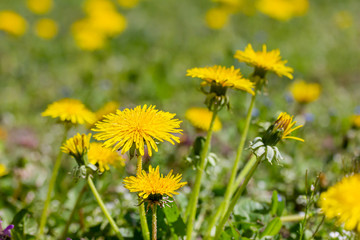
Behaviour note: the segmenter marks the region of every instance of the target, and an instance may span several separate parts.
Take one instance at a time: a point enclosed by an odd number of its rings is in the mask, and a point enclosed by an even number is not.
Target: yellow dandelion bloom
[[[273,50],[268,53],[265,43],[263,46],[263,50],[255,52],[253,49],[251,44],[248,44],[244,51],[239,50],[235,53],[234,57],[240,61],[266,72],[267,71],[271,71],[280,76],[285,76],[291,79],[294,77],[292,75],[293,69],[284,65],[288,62],[285,60],[281,60],[280,52],[279,49]]]
[[[94,113],[93,113],[85,107],[85,106],[81,101],[74,99],[65,98],[48,105],[47,109],[42,113],[42,116],[49,116],[53,118],[60,118],[61,121],[68,122],[75,124],[93,123],[95,121],[95,117]]]
[[[27,27],[27,23],[25,19],[20,15],[15,12],[6,10],[4,11],[0,11],[0,30],[2,30],[11,34],[15,36],[22,36],[25,32]]]
[[[240,69],[234,69],[234,65],[229,68],[224,67],[216,65],[212,67],[194,68],[187,70],[187,76],[199,78],[210,84],[214,82],[215,83],[224,87],[228,87],[239,90],[242,90],[254,95],[254,90],[253,92],[254,84],[249,80],[244,78],[241,74]]]
[[[116,7],[114,3],[112,1],[106,0],[86,0],[84,4],[84,10],[86,14],[90,16],[95,15],[99,12],[107,12],[116,11]]]
[[[111,113],[115,113],[116,111],[119,107],[120,106],[118,102],[112,101],[111,101],[107,103],[101,108],[97,111],[95,112],[96,120],[97,121],[99,121],[103,119],[105,115],[107,115]]]
[[[163,174],[159,174],[159,166],[157,166],[155,170],[152,166],[149,166],[149,173],[146,173],[144,170],[139,174],[135,177],[133,176],[124,178],[124,182],[125,188],[129,189],[131,193],[132,192],[140,192],[139,195],[141,198],[145,199],[149,197],[149,195],[157,195],[155,194],[166,195],[170,197],[178,194],[176,190],[182,187],[188,183],[186,182],[181,182],[182,174],[173,175],[173,170],[170,171],[168,175],[164,177]]]
[[[290,90],[295,100],[300,103],[309,103],[314,101],[317,100],[320,95],[321,89],[319,84],[315,83],[306,83],[306,82],[302,80],[297,80],[299,81],[294,82],[291,87]]]
[[[0,177],[7,175],[8,173],[6,166],[2,164],[0,164]]]
[[[58,26],[56,22],[54,20],[50,19],[41,19],[37,21],[35,25],[35,32],[38,37],[45,39],[51,39],[55,37],[57,35],[58,31]]]
[[[36,14],[44,14],[48,12],[52,9],[53,5],[53,1],[51,0],[27,0],[26,2],[29,10]]]
[[[284,21],[286,21],[296,16],[301,16],[306,14],[308,10],[309,6],[309,1],[307,0],[259,0],[256,4],[256,8],[261,12],[266,15],[277,20]]]
[[[360,128],[360,114],[356,115],[353,115],[351,118],[351,122],[353,127],[358,128]]]
[[[106,42],[106,36],[102,33],[96,30],[86,18],[85,20],[81,20],[76,22],[72,24],[72,34],[74,38],[76,44],[80,49],[88,51],[92,51],[96,50],[101,49],[105,46]]]
[[[158,110],[155,109],[155,106],[151,106],[144,105],[143,107],[139,106],[133,109],[124,109],[123,111],[117,110],[115,114],[106,115],[102,121],[95,123],[96,127],[92,130],[98,133],[93,136],[98,140],[104,140],[104,147],[113,147],[113,151],[122,148],[122,154],[130,150],[134,143],[137,150],[138,149],[141,155],[144,156],[144,145],[146,144],[149,156],[152,156],[152,148],[157,152],[158,148],[155,140],[163,142],[165,140],[175,145],[174,141],[179,143],[179,137],[172,134],[181,133],[180,124],[182,121],[174,118],[175,114]]]
[[[282,139],[292,139],[304,142],[304,140],[300,138],[292,136],[289,136],[292,132],[304,126],[302,125],[300,125],[293,128],[293,127],[296,123],[296,121],[293,121],[293,116],[291,116],[285,112],[281,112],[274,124],[274,129],[275,131],[279,129],[283,131],[282,134]]]
[[[125,166],[125,159],[116,152],[113,152],[111,149],[103,147],[101,143],[90,143],[90,148],[88,152],[88,159],[91,164],[96,165],[97,163],[100,172],[103,172],[110,169],[109,165],[116,166]]]
[[[121,7],[126,8],[133,8],[138,5],[139,1],[140,0],[118,0],[118,3]]]
[[[323,192],[320,196],[319,204],[326,218],[336,218],[338,224],[344,223],[345,230],[355,230],[360,232],[360,201],[359,203],[360,195],[359,187],[360,185],[360,174],[355,174],[355,175],[343,178],[342,180],[331,187],[325,192]]]
[[[209,28],[217,30],[222,28],[228,23],[229,17],[229,12],[222,8],[212,8],[207,11],[205,17],[206,23]]]
[[[194,107],[189,109],[188,109],[185,114],[186,119],[188,119],[193,126],[199,129],[206,131],[208,131],[212,117],[213,113],[206,108],[202,108]],[[213,131],[219,131],[222,127],[222,125],[220,120],[217,115],[213,126]]]
[[[83,164],[83,157],[87,152],[90,146],[91,133],[88,134],[88,135],[77,133],[78,134],[69,139],[63,144],[61,148],[62,152],[63,152],[70,155],[74,157],[78,162]]]

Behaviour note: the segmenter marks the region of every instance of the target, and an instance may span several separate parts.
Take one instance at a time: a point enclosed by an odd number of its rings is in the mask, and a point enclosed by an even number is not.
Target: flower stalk
[[[219,217],[224,215],[230,201],[230,199],[233,193],[233,189],[235,188],[234,183],[236,176],[237,170],[239,166],[245,143],[251,120],[252,113],[255,103],[256,95],[257,95],[255,90],[255,94],[252,96],[245,122],[243,133],[241,137],[240,143],[239,143],[235,160],[232,169],[231,175],[227,185],[226,191],[224,196],[224,200],[222,202],[220,206],[217,210],[214,216],[213,216],[209,225],[206,232],[205,239],[210,236],[212,228],[214,227]]]
[[[140,196],[139,198],[139,210],[140,218],[142,233],[144,240],[150,240],[150,234],[147,222],[145,208],[144,203],[142,203]],[[137,160],[137,175],[140,175],[142,171],[142,156],[139,154],[138,153]]]
[[[157,240],[157,205],[155,204],[153,204],[152,209],[152,240]]]
[[[244,191],[247,185],[254,173],[261,161],[260,157],[259,159],[258,157],[255,163],[246,177],[243,183],[239,189],[236,192],[233,198],[230,203],[229,207],[227,209],[225,214],[220,221],[220,222],[216,229],[215,240],[219,238],[227,220],[229,219],[230,215],[234,208],[240,197]]]
[[[48,208],[51,200],[51,196],[54,188],[58,173],[59,170],[61,165],[61,161],[63,153],[60,149],[54,165],[54,166],[50,180],[50,182],[48,188],[47,195],[46,199],[44,203],[44,207],[42,213],[40,221],[39,230],[37,239],[39,239],[43,236],[44,232],[44,229],[46,224],[48,212]],[[61,143],[61,145],[64,143],[67,137],[68,132],[71,126],[65,123],[64,126],[65,128],[63,136]]]
[[[196,208],[198,200],[201,185],[201,181],[204,170],[206,163],[206,159],[210,146],[211,139],[213,130],[213,127],[217,113],[217,109],[215,108],[213,112],[213,113],[210,125],[207,135],[205,143],[200,156],[200,165],[197,167],[195,184],[194,185],[193,192],[190,199],[191,199],[188,206],[189,210],[189,217],[187,223],[187,233],[186,238],[187,240],[191,240],[192,239],[192,235],[194,224],[195,217],[196,213]]]
[[[90,174],[87,178],[87,181],[90,188],[99,205],[105,216],[108,220],[118,239],[123,239],[118,227],[113,219],[109,213],[104,203],[95,186],[92,180],[91,176]]]

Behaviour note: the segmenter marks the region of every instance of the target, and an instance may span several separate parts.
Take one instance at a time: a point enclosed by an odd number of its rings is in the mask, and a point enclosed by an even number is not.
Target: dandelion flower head
[[[96,50],[101,49],[106,45],[106,38],[105,34],[96,30],[87,19],[83,19],[73,23],[71,28],[73,37],[77,46],[78,47],[83,50],[88,51],[92,51]]]
[[[72,156],[76,159],[78,163],[83,163],[83,157],[87,152],[90,146],[91,133],[88,134],[88,135],[77,133],[78,134],[69,139],[63,144],[61,148],[62,152],[63,152]]]
[[[256,8],[261,12],[266,15],[277,20],[282,21],[286,21],[296,16],[301,16],[306,14],[308,10],[309,6],[309,1],[307,0],[259,0],[256,4]]]
[[[53,5],[53,0],[27,0],[27,6],[29,10],[36,14],[44,14],[48,12],[52,9]]]
[[[320,95],[321,89],[319,84],[315,83],[306,83],[305,81],[301,80],[293,83],[290,89],[291,92],[295,100],[300,103],[309,103],[314,101],[317,100]]]
[[[173,175],[173,170],[170,171],[166,177],[159,173],[159,165],[155,168],[149,165],[149,173],[147,173],[143,170],[141,173],[136,176],[126,177],[124,180],[125,188],[129,189],[131,193],[132,192],[140,192],[139,195],[141,198],[145,199],[149,197],[149,195],[157,195],[155,194],[166,195],[170,197],[179,194],[175,191],[187,184],[187,182],[181,182],[182,174]]]
[[[95,117],[94,113],[93,113],[85,107],[85,106],[81,101],[74,99],[65,98],[48,105],[47,109],[42,113],[42,116],[49,116],[53,118],[60,118],[61,121],[72,122],[70,123],[77,124],[92,123],[95,121]]]
[[[22,36],[25,32],[27,27],[27,23],[25,19],[20,15],[15,12],[7,10],[3,11],[0,11],[0,30],[2,30],[15,36]]]
[[[118,3],[121,7],[129,9],[129,8],[133,8],[137,6],[139,2],[139,0],[118,0]]]
[[[123,157],[116,152],[113,152],[111,149],[103,147],[101,143],[91,143],[90,146],[88,153],[88,159],[91,164],[96,165],[97,163],[100,172],[103,172],[110,169],[109,165],[115,166],[125,166],[125,161]]]
[[[188,119],[193,126],[199,129],[204,131],[208,131],[211,121],[213,112],[210,111],[206,108],[193,107],[193,108],[188,109],[185,114],[186,119]],[[222,125],[220,120],[217,115],[213,126],[213,131],[219,131],[222,127]]]
[[[351,118],[351,120],[352,126],[356,128],[360,128],[360,114],[356,114],[358,115],[353,115]]]
[[[254,84],[249,80],[244,78],[241,74],[240,69],[236,69],[232,66],[228,68],[222,66],[214,65],[216,66],[199,68],[194,68],[187,70],[187,76],[199,78],[203,80],[208,84],[215,83],[223,87],[229,87],[234,89],[241,90],[245,91],[251,94],[254,94],[253,87],[254,89]]]
[[[95,113],[96,117],[96,121],[102,120],[104,116],[109,114],[111,113],[115,113],[116,111],[119,107],[120,106],[118,102],[112,101],[111,101],[107,103],[97,111]]]
[[[265,72],[269,71],[273,72],[279,76],[285,76],[291,79],[294,77],[292,75],[293,69],[284,65],[288,62],[285,60],[281,60],[280,52],[279,49],[273,50],[268,52],[265,44],[264,43],[262,51],[254,51],[251,44],[248,44],[244,51],[237,50],[234,57],[240,61],[240,62],[244,62],[252,66]]]
[[[291,133],[296,130],[304,126],[302,125],[300,125],[293,128],[293,127],[296,123],[296,121],[293,121],[293,116],[291,116],[285,112],[281,112],[274,124],[274,129],[275,131],[279,129],[283,131],[281,139],[292,139],[304,142],[304,140],[300,138],[292,136],[290,136]]]
[[[319,204],[325,216],[330,219],[332,218],[336,218],[339,225],[343,223],[346,230],[355,230],[360,232],[360,201],[359,203],[360,195],[359,187],[360,185],[360,174],[356,174],[351,176],[342,178],[342,180],[331,187],[325,192],[323,192],[320,196]]]
[[[36,22],[35,27],[35,32],[38,37],[49,40],[50,39],[52,39],[57,35],[58,31],[58,27],[57,23],[54,20],[46,18],[45,19],[41,19]]]
[[[155,141],[161,141],[159,142],[167,141],[173,144],[180,141],[178,136],[173,135],[182,132],[180,125],[181,121],[174,118],[175,114],[173,114],[155,109],[155,106],[151,106],[144,105],[143,107],[139,106],[133,109],[124,109],[123,111],[117,110],[115,114],[106,115],[102,121],[97,122],[92,130],[98,133],[93,136],[98,140],[106,141],[104,143],[104,147],[113,147],[113,151],[121,148],[122,149],[121,153],[123,154],[129,150],[135,143],[135,148],[139,150],[140,155],[144,156],[144,146],[147,146],[149,156],[152,156],[152,148],[157,152],[158,148]]]

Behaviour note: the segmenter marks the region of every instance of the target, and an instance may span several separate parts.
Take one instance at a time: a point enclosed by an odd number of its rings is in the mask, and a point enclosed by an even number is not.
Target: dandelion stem
[[[119,239],[123,239],[118,227],[113,219],[109,213],[96,188],[91,178],[91,174],[87,177],[87,181],[90,188],[99,205],[103,212],[105,216],[108,220],[111,226]]]
[[[222,218],[219,225],[218,225],[216,229],[215,240],[218,239],[219,239],[221,232],[222,232],[226,222],[229,219],[230,215],[234,208],[238,200],[244,191],[247,185],[254,173],[261,161],[260,162],[260,158],[257,158],[257,160],[246,177],[243,183],[239,189],[236,192],[229,206],[226,211],[225,215]]]
[[[152,209],[152,240],[157,240],[157,205],[155,204],[153,204]]]
[[[37,239],[39,239],[43,236],[44,232],[44,229],[46,224],[48,212],[48,208],[51,200],[51,196],[54,188],[58,173],[59,169],[60,169],[63,152],[59,149],[59,152],[56,159],[48,187],[47,195],[46,199],[44,203],[44,207],[42,213],[40,221],[39,230],[37,237]],[[61,140],[61,145],[65,142],[70,126],[66,124],[65,123],[65,128],[62,141]]]
[[[150,234],[147,222],[146,216],[144,203],[141,203],[141,199],[139,197],[139,210],[142,233],[144,240],[150,240]],[[139,154],[137,157],[137,173],[138,175],[141,174],[142,170],[142,156]]]
[[[86,190],[87,186],[85,183],[84,185],[78,196],[74,206],[70,215],[65,226],[62,234],[60,240],[66,239],[66,238],[70,224],[71,224],[76,211],[81,202],[83,196]]]
[[[196,213],[196,208],[198,200],[201,185],[201,181],[204,170],[206,163],[206,159],[210,146],[211,139],[213,128],[213,127],[217,113],[217,109],[214,109],[210,125],[204,146],[201,152],[200,159],[200,164],[197,168],[196,174],[196,178],[191,198],[191,202],[189,202],[188,208],[190,209],[189,212],[189,217],[187,223],[187,235],[186,239],[191,240],[192,238],[192,234],[194,225],[194,221]]]
[[[241,158],[248,132],[251,120],[252,113],[256,97],[256,91],[251,100],[245,122],[245,124],[241,138],[239,143],[235,160],[232,169],[231,175],[229,180],[227,184],[226,193],[225,191],[224,199],[214,215],[211,219],[206,232],[205,239],[210,236],[211,232],[217,221],[219,217],[223,216],[229,204],[231,197],[234,193],[234,189],[236,189],[236,186],[239,186],[241,181],[238,183],[234,184],[235,179]],[[250,169],[250,167],[246,168],[247,164],[244,169],[245,170],[243,175],[246,175]]]

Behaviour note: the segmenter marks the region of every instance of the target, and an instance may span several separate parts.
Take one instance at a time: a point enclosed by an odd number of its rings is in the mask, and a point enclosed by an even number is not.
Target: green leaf
[[[26,208],[22,209],[14,216],[14,217],[11,223],[12,224],[14,225],[14,229],[11,231],[13,239],[16,240],[21,240],[25,239],[25,228],[24,219],[26,215],[30,213],[28,209]]]
[[[264,231],[261,233],[260,238],[262,238],[266,236],[273,236],[279,233],[280,230],[282,226],[282,223],[279,217],[277,217],[275,218],[269,222],[269,223],[266,227]]]
[[[271,204],[271,209],[270,211],[271,215],[275,215],[277,213],[278,205],[278,194],[276,190],[274,190],[272,195]]]
[[[178,218],[180,215],[180,211],[179,211],[177,206],[174,202],[170,202],[168,205],[171,207],[165,206],[163,209],[163,211],[165,215],[168,222],[171,223],[176,222]]]

